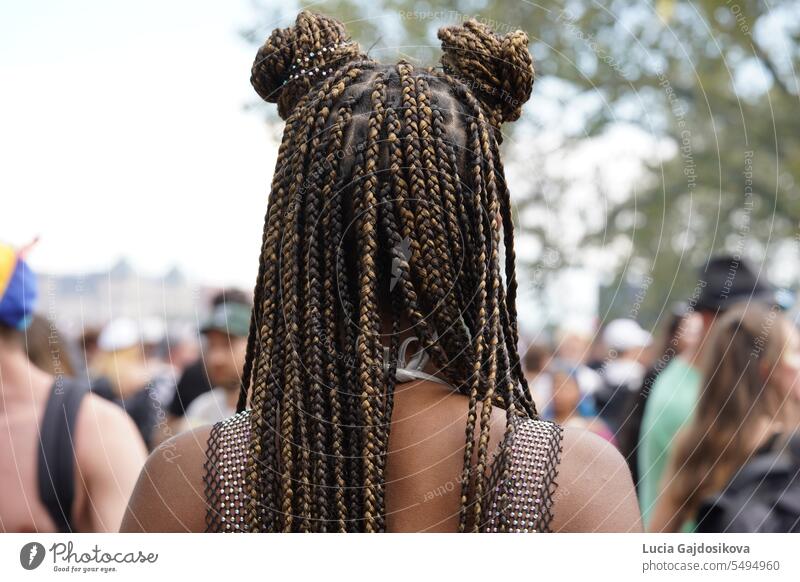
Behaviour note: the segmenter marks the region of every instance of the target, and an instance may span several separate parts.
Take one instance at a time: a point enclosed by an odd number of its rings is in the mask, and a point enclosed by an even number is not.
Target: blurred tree
[[[570,265],[585,265],[607,275],[603,314],[625,314],[633,288],[650,281],[640,295],[639,315],[646,321],[655,321],[671,301],[686,298],[694,282],[694,267],[722,249],[761,260],[794,236],[800,216],[800,123],[796,66],[800,52],[800,3],[795,0],[657,0],[651,4],[636,0],[553,0],[544,3],[478,0],[411,1],[405,0],[332,0],[320,3],[291,3],[262,12],[264,21],[247,35],[258,44],[274,26],[288,26],[300,6],[322,11],[342,19],[354,37],[379,61],[403,58],[426,65],[438,61],[437,28],[473,17],[491,25],[500,34],[519,28],[529,33],[538,83],[523,120],[505,129],[514,133],[505,142],[507,168],[521,224],[522,256],[539,286],[548,272]]]

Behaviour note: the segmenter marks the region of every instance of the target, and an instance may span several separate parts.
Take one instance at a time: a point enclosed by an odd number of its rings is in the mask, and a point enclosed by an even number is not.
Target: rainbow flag
[[[24,260],[14,248],[8,245],[0,243],[0,324],[16,329],[23,330],[27,328],[33,315],[38,294],[36,276]]]

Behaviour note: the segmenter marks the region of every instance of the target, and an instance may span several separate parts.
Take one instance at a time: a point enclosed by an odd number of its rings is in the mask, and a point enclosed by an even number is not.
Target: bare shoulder
[[[590,431],[574,428],[564,428],[563,449],[557,477],[558,487],[554,496],[552,530],[558,532],[641,532],[641,520],[637,498],[628,466],[621,454],[613,445]]]
[[[118,405],[90,392],[83,399],[77,419],[79,429],[96,432],[103,433],[111,426],[120,427],[122,424],[125,430],[132,427],[136,431],[135,425],[129,415]]]
[[[212,427],[207,425],[176,435],[160,444],[149,456],[140,474],[123,519],[120,532],[201,532],[205,530],[206,505],[204,475],[208,437]]]
[[[131,417],[119,406],[91,393],[86,395],[81,405],[76,422],[75,452],[79,467],[91,469],[107,470],[110,460],[120,457],[135,465],[137,470],[141,467],[147,454],[146,447]]]

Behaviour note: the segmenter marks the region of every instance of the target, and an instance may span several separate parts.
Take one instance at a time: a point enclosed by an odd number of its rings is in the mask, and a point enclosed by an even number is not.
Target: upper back
[[[37,478],[38,444],[39,425],[44,413],[51,386],[49,378],[34,373],[34,378],[22,398],[16,399],[4,393],[3,411],[0,415],[0,476],[0,522],[3,531],[13,531],[18,532],[35,531],[56,532],[56,526],[39,498]]]
[[[416,382],[398,390],[386,463],[386,496],[387,530],[398,532],[453,532],[458,530],[461,489],[465,403],[463,397],[430,382]],[[493,418],[491,439],[494,459],[490,488],[485,497],[486,517],[481,529],[485,531],[548,531],[552,516],[552,502],[561,450],[562,429],[553,423],[531,419],[518,420],[513,438],[502,445],[506,419],[503,411],[497,411]],[[247,410],[214,425],[209,435],[204,481],[208,502],[207,525],[208,531],[247,531],[245,516],[247,499],[243,475],[249,444],[251,411]],[[509,464],[508,481],[503,481],[502,463],[505,459]]]
[[[34,531],[38,532],[114,530],[118,527],[124,500],[130,495],[132,479],[144,459],[144,447],[129,438],[136,437],[123,410],[88,392],[87,386],[71,378],[55,379],[31,368],[29,382],[25,390],[12,395],[6,394],[5,406],[0,417],[0,434],[4,435],[0,455],[0,524],[5,531]],[[127,471],[117,470],[118,457],[130,465]],[[125,441],[124,446],[116,447],[118,441]],[[97,495],[90,498],[90,490]]]
[[[504,441],[505,411],[493,411],[489,450],[494,459],[505,449],[510,463],[510,479],[503,483],[496,471],[492,476],[493,489],[486,499],[489,509],[481,531],[639,531],[638,505],[625,459],[608,443],[590,432],[577,429],[563,429],[552,423],[527,418],[516,424],[515,438],[502,450],[497,446]],[[243,475],[249,443],[250,409],[221,422],[186,432],[160,445],[150,456],[131,500],[121,531],[247,531],[243,510],[246,500]],[[387,531],[393,532],[456,532],[458,525],[466,404],[461,396],[429,382],[415,382],[397,387],[386,468]]]
[[[648,431],[659,431],[666,430],[674,433],[680,426],[691,411],[697,399],[700,379],[698,371],[678,356],[658,375],[653,384],[653,390],[648,400],[643,420],[644,428]]]
[[[638,454],[638,466],[640,485],[641,506],[647,521],[655,505],[663,473],[667,467],[670,452],[674,447],[673,442],[681,427],[689,420],[698,396],[700,377],[698,372],[679,357],[675,357],[670,363],[658,376],[653,385],[652,393],[647,400],[641,426]]]

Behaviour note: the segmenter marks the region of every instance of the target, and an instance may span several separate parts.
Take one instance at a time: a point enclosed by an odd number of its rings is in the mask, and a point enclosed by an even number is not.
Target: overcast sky
[[[255,49],[240,37],[239,31],[259,21],[251,0],[202,1],[176,0],[140,0],[136,2],[27,0],[0,4],[0,201],[0,239],[19,246],[39,235],[41,241],[29,258],[34,268],[45,273],[77,273],[104,269],[126,256],[141,274],[161,274],[175,264],[197,282],[213,285],[238,285],[250,289],[254,283],[269,184],[275,163],[278,127],[269,128],[260,112],[246,111],[245,106],[259,101],[248,80]],[[588,144],[587,151],[628,191],[647,141],[635,132],[624,140],[609,138],[604,146]],[[557,295],[570,300],[559,309],[585,318],[596,310],[596,284],[569,284]],[[592,181],[594,163],[580,163],[569,168],[573,180],[581,167]],[[293,11],[286,9],[284,21],[267,24],[261,35],[264,39],[273,27],[289,25]],[[547,85],[540,82],[536,93],[537,107],[547,107]],[[522,273],[520,303],[530,303],[526,275]],[[509,167],[509,180],[514,183],[516,173]]]
[[[244,109],[258,100],[248,81],[255,50],[238,33],[257,20],[251,0],[110,2],[101,0],[46,1],[32,0],[0,4],[0,160],[0,190],[4,204],[0,211],[0,239],[21,246],[37,235],[42,238],[29,260],[40,272],[73,273],[105,269],[124,255],[141,274],[159,274],[176,264],[195,280],[205,284],[252,286],[255,278],[266,200],[277,149],[276,128],[268,128],[261,114]],[[596,297],[581,287],[592,304],[571,310],[592,313]],[[525,304],[528,294],[523,276],[520,300]],[[289,21],[269,23],[270,30]]]
[[[125,254],[139,271],[157,274],[175,263],[203,283],[253,285],[269,181],[274,166],[276,145],[260,114],[245,111],[243,106],[258,99],[248,81],[255,49],[239,37],[238,31],[255,20],[251,3],[246,0],[203,2],[186,0],[121,2],[81,0],[66,2],[34,0],[0,4],[0,167],[0,239],[20,246],[38,234],[42,240],[29,260],[36,269],[52,272],[75,272],[105,268]]]

